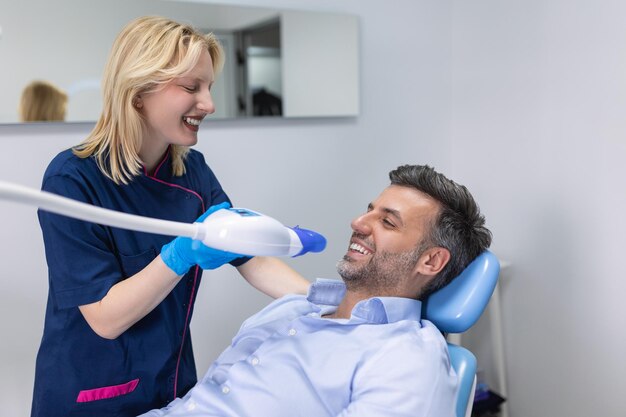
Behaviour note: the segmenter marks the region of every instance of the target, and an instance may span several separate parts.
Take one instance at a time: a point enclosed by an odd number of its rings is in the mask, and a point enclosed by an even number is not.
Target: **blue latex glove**
[[[163,246],[161,252],[161,257],[165,264],[178,275],[183,275],[188,272],[191,267],[198,264],[202,269],[215,269],[241,256],[237,254],[232,253],[211,248],[198,241],[185,237],[177,237],[169,243]],[[205,213],[196,220],[196,222],[203,222],[209,215],[218,210],[231,207],[227,201],[210,207]]]

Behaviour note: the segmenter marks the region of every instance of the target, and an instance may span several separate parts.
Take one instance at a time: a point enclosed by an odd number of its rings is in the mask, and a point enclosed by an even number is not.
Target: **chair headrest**
[[[461,333],[469,329],[479,318],[483,312],[495,288],[500,270],[500,264],[496,256],[489,251],[485,251],[470,263],[460,275],[451,281],[451,283],[432,294],[423,302],[422,317],[432,322],[441,331],[445,333]]]

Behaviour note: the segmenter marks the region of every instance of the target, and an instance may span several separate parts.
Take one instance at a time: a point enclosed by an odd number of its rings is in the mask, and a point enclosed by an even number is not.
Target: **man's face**
[[[426,194],[409,187],[391,185],[382,192],[378,198],[369,205],[366,213],[354,219],[351,224],[353,232],[347,253],[337,266],[338,271],[350,289],[362,289],[375,290],[381,295],[395,288],[398,283],[409,278],[428,239],[428,234],[439,210],[439,203]]]

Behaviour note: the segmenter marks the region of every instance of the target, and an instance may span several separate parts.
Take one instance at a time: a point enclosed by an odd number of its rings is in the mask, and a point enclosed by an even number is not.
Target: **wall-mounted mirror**
[[[101,103],[100,80],[108,53],[115,37],[125,24],[136,17],[144,15],[160,15],[191,24],[198,28],[216,33],[224,45],[227,57],[224,69],[212,89],[217,111],[212,118],[275,117],[314,117],[357,116],[359,107],[358,24],[356,16],[305,11],[269,9],[173,0],[118,0],[96,1],[72,0],[22,0],[13,2],[1,0],[0,8],[0,123],[16,123],[20,121],[18,107],[23,88],[33,80],[45,80],[64,90],[69,95],[65,122],[94,121],[99,117]]]

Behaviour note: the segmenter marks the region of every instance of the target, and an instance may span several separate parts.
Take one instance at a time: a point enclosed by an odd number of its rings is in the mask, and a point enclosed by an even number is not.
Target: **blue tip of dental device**
[[[325,237],[318,233],[308,229],[304,229],[297,226],[291,228],[298,236],[302,244],[302,249],[300,252],[293,256],[294,257],[300,256],[308,252],[320,252],[324,250],[327,242]]]

